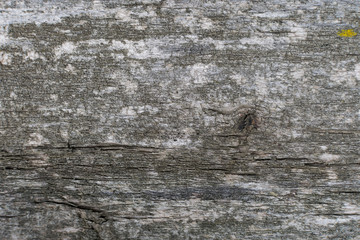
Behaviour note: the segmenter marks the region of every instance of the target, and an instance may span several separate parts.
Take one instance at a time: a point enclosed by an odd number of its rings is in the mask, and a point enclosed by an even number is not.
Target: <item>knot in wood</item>
[[[258,123],[257,118],[255,112],[248,112],[244,114],[240,117],[240,118],[238,122],[238,130],[243,131],[250,131],[255,128],[256,130],[258,126]]]

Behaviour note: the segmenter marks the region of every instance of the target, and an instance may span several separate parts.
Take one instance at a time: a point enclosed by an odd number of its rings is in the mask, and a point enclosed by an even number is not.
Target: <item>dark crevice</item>
[[[253,128],[257,129],[258,127],[258,125],[255,113],[254,113],[250,112],[252,113],[247,113],[240,117],[238,124],[238,130],[242,131],[247,130],[249,131],[253,129]]]
[[[68,201],[47,200],[46,200],[35,200],[34,202],[35,204],[46,203],[51,203],[56,204],[63,205],[79,209],[83,210],[87,210],[96,213],[100,213],[100,215],[99,217],[104,219],[104,223],[105,222],[109,220],[108,214],[104,211],[100,209],[90,206],[86,205],[82,205],[74,202]]]
[[[109,151],[127,149],[133,149],[139,151],[141,151],[160,150],[160,148],[149,146],[138,146],[134,145],[118,144],[104,144],[84,145],[73,145],[68,142],[67,141],[66,146],[59,146],[45,145],[33,147],[35,149],[70,149],[71,151],[85,149],[94,150]]]
[[[33,170],[38,168],[30,168],[16,167],[10,166],[6,166],[2,168],[5,170]]]

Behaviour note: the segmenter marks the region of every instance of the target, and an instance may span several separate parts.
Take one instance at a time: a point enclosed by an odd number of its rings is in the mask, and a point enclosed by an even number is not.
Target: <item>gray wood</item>
[[[360,111],[359,104],[360,54],[359,37],[341,37],[337,33],[344,29],[359,31],[359,2],[322,0],[298,1],[269,0],[265,1],[236,1],[120,0],[82,1],[0,0],[0,193],[0,239],[278,239],[360,239],[359,157]]]

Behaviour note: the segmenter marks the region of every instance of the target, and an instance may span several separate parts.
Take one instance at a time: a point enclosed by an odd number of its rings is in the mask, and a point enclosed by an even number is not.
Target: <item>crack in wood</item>
[[[100,214],[99,218],[103,218],[105,222],[109,220],[109,218],[108,214],[104,211],[100,209],[87,205],[83,205],[75,202],[69,201],[48,200],[47,200],[34,200],[33,202],[36,204],[46,203],[50,203],[62,205],[71,207],[82,210],[87,210],[96,213],[100,213]]]

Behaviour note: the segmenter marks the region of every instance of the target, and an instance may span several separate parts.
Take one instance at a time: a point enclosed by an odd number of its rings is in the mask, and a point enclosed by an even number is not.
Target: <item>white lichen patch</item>
[[[137,22],[136,18],[135,21],[131,16],[131,14],[132,12],[128,10],[124,9],[117,9],[117,11],[115,15],[115,19],[120,20],[124,22],[133,22],[137,23]]]
[[[42,4],[43,6],[33,10],[33,11],[27,8],[26,10],[19,8],[8,8],[0,14],[0,24],[3,25],[17,24],[32,23],[40,24],[45,22],[48,23],[54,23],[61,22],[62,18],[68,16],[72,14],[80,14],[74,9],[66,9],[62,10],[53,8],[53,6],[45,6],[47,5],[44,1]]]
[[[208,30],[213,28],[214,26],[213,21],[211,19],[207,18],[201,18],[199,22],[200,22],[200,25],[202,29],[204,29]]]
[[[92,4],[92,9],[95,10],[100,11],[104,10],[104,6],[100,0],[94,0]]]
[[[55,230],[58,232],[73,233],[75,233],[79,231],[80,229],[78,228],[70,227],[66,227],[61,229]]]
[[[340,159],[340,157],[341,156],[332,154],[326,153],[325,153],[321,155],[320,154],[319,159],[326,162],[330,162],[335,161]]]
[[[263,96],[267,96],[269,91],[269,89],[268,84],[269,80],[263,76],[256,76],[255,79],[256,91],[258,95]]]
[[[50,99],[54,101],[57,101],[58,99],[58,95],[56,94],[50,94]]]
[[[80,45],[87,45],[92,46],[105,45],[109,44],[109,41],[105,39],[91,39],[89,40],[76,42]]]
[[[266,12],[264,13],[254,14],[254,16],[261,18],[269,18],[273,19],[276,18],[285,18],[289,16],[289,13],[287,12]]]
[[[10,98],[15,99],[17,99],[17,95],[12,91],[10,94]]]
[[[121,86],[122,85],[125,87],[128,94],[133,94],[137,91],[138,87],[138,83],[133,80],[125,79],[121,82]]]
[[[331,180],[337,180],[338,178],[338,176],[336,172],[332,170],[327,170],[326,172],[328,176],[328,179]]]
[[[157,39],[147,39],[149,40],[144,40],[134,41],[128,40],[120,41],[114,40],[113,39],[111,48],[113,49],[120,50],[125,50],[127,53],[127,57],[138,59],[150,59],[148,58],[166,59],[168,58],[172,55],[169,53],[167,53],[161,50],[161,46],[165,45],[167,41],[165,38],[165,40]]]
[[[302,132],[295,131],[297,130],[292,130],[291,133],[291,137],[295,139],[304,135],[303,134]]]
[[[192,101],[190,104],[191,111],[194,116],[198,116],[199,117],[203,115],[203,110],[202,103],[204,102],[200,101]],[[179,95],[180,98],[177,99],[180,99],[182,95]]]
[[[111,53],[111,57],[115,60],[118,61],[122,61],[124,58],[124,54],[120,53]]]
[[[278,111],[282,110],[283,109],[287,106],[285,105],[289,103],[287,101],[287,103],[281,100],[273,100],[270,105],[271,106],[269,106],[271,110]],[[285,135],[292,135],[292,133],[291,132],[285,133],[284,131]]]
[[[244,45],[258,45],[267,48],[273,48],[274,46],[274,38],[272,37],[260,37],[254,36],[256,37],[246,38],[240,39],[240,43]]]
[[[72,113],[75,111],[71,108],[62,108],[59,110],[65,113]]]
[[[66,41],[68,42],[65,42],[61,45],[55,48],[55,56],[57,59],[61,57],[64,54],[73,54],[76,49],[76,45],[72,42]]]
[[[155,13],[156,8],[152,6],[148,6],[145,11],[138,13],[137,14],[138,17],[140,18],[155,17],[157,16],[156,11]]]
[[[355,77],[359,82],[360,78],[360,63],[359,63],[355,65],[354,72]]]
[[[190,146],[192,143],[191,139],[181,138],[177,138],[175,139],[171,139],[167,141],[162,143],[162,146],[168,148],[175,148],[187,146]]]
[[[87,113],[87,112],[83,104],[79,105],[76,109],[76,114],[79,115],[85,116]]]
[[[0,61],[1,65],[10,65],[12,60],[12,56],[9,54],[4,52],[0,52]]]
[[[244,177],[240,175],[226,174],[224,179],[226,183],[226,184],[231,185],[237,184],[241,182],[242,180],[243,182]]]
[[[8,40],[10,40],[8,36],[8,26],[6,25],[4,26],[0,26],[0,46],[4,46],[7,45],[10,41]]]
[[[326,146],[320,146],[320,149],[324,151],[325,151],[329,148]]]
[[[130,106],[128,107],[123,107],[120,112],[121,115],[126,116],[136,116],[137,114],[136,109],[135,111],[134,107]]]
[[[306,32],[305,28],[301,27],[298,25],[294,23],[292,27],[290,29],[291,31],[288,35],[290,42],[297,42],[301,40],[306,40],[307,36],[307,30]]]
[[[209,127],[210,126],[214,126],[216,122],[216,118],[213,116],[208,116],[204,115],[203,119],[204,125],[205,126]]]
[[[69,73],[74,74],[76,74],[77,73],[75,67],[73,65],[69,64],[65,67],[65,69],[64,70]]]
[[[359,205],[353,204],[351,204],[347,202],[345,202],[342,208],[343,208],[344,212],[344,214],[350,214],[359,215],[360,213],[360,209]]]
[[[44,144],[49,143],[49,141],[40,134],[38,133],[32,133],[31,135],[30,133],[30,138],[26,144],[24,145],[27,146],[40,146]]]
[[[136,107],[137,111],[137,113],[141,114],[142,113],[146,112],[147,113],[154,114],[160,111],[159,110],[157,107],[149,106],[151,105],[146,105],[144,106],[138,106]]]
[[[305,72],[303,68],[294,68],[292,72],[291,71],[291,76],[295,79],[299,80],[303,78],[305,74]]]
[[[116,91],[119,89],[116,87],[107,87],[103,89],[98,93],[102,95],[103,94],[108,94]]]
[[[352,87],[356,86],[357,80],[359,80],[360,76],[359,74],[360,68],[356,64],[354,72],[345,68],[336,68],[331,71],[330,80],[330,84],[333,85],[339,85],[343,86]]]
[[[228,177],[225,176],[225,180],[226,184],[233,186],[236,186],[241,188],[250,189],[255,191],[268,192],[268,193],[273,192],[281,192],[284,190],[274,185],[270,184],[266,182],[260,182],[248,183],[244,182],[244,177],[240,175],[231,175]]]
[[[28,187],[45,187],[49,184],[48,183],[41,181],[30,180],[24,179],[17,179],[19,180],[14,179],[13,182],[13,184],[17,186]]]
[[[215,66],[211,64],[210,64],[197,63],[192,66],[191,65],[190,74],[194,83],[197,84],[204,84],[209,82],[210,80],[207,76],[208,72],[209,74]]]
[[[315,218],[310,220],[311,219],[308,219],[306,220],[310,222],[307,224],[313,224],[321,226],[325,226],[327,227],[331,225],[339,224],[348,222],[353,221],[353,219],[346,217],[329,218],[324,216],[319,216]]]
[[[42,56],[38,53],[33,50],[29,51],[28,51],[24,57],[25,60],[34,60],[38,59],[47,60],[43,57],[45,56]]]
[[[116,137],[113,133],[111,133],[107,135],[105,141],[107,143],[117,143],[119,142]]]
[[[177,24],[179,24],[185,27],[189,28],[190,32],[193,33],[194,33],[194,29],[197,23],[198,19],[197,17],[191,16],[185,16],[179,15],[181,16],[175,16],[174,21]]]
[[[60,130],[60,135],[63,139],[63,140],[67,141],[69,138],[69,134],[68,129],[60,128],[59,132]]]
[[[235,84],[242,85],[243,85],[247,83],[247,79],[243,76],[240,74],[234,74],[236,75],[231,75],[230,78],[231,79],[237,83]]]

